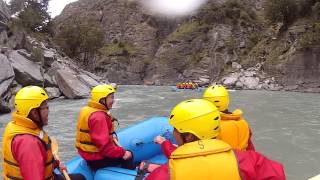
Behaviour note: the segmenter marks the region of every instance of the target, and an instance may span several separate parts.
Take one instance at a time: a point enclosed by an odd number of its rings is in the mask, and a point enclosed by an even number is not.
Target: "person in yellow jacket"
[[[54,168],[58,166],[62,169],[66,167],[61,163],[54,161],[51,149],[51,141],[49,136],[43,129],[44,126],[48,125],[48,111],[49,113],[48,97],[47,93],[42,88],[35,86],[27,86],[18,91],[15,97],[15,111],[12,115],[12,121],[8,123],[5,129],[3,137],[2,154],[2,164],[3,170],[2,175],[5,180],[14,179],[34,180],[63,179],[65,178],[53,172]],[[71,179],[86,179],[80,174],[69,175]]]
[[[218,138],[230,144],[234,149],[243,150],[255,150],[254,146],[251,140],[251,130],[247,121],[243,117],[243,112],[239,109],[237,109],[232,112],[228,111],[229,101],[229,94],[226,88],[220,85],[214,85],[207,88],[203,94],[203,98],[213,103],[219,110],[221,114],[221,131]]]
[[[254,151],[245,151],[233,150],[229,144],[221,140],[216,138],[219,134],[221,126],[220,119],[220,114],[218,110],[213,104],[206,100],[202,99],[192,99],[181,102],[174,107],[169,117],[169,124],[174,127],[173,135],[179,147],[173,146],[171,142],[167,140],[161,143],[162,150],[169,159],[169,163],[165,164],[158,168],[153,170],[144,180],[163,180],[167,179],[176,180],[192,179],[219,180],[257,180],[255,179],[263,180],[267,179],[278,180],[285,180],[285,176],[283,166],[279,163],[268,159],[264,156]]]
[[[78,152],[83,159],[85,159],[89,167],[93,170],[97,170],[104,167],[121,165],[125,168],[130,168],[130,169],[135,167],[132,161],[133,157],[131,152],[125,149],[119,145],[117,139],[113,136],[117,134],[115,134],[115,129],[114,124],[115,118],[111,117],[110,111],[113,105],[114,101],[114,94],[116,91],[112,85],[104,84],[94,87],[91,91],[91,98],[88,103],[88,105],[82,108],[79,114],[78,121],[76,136],[76,143],[75,145],[78,150]]]

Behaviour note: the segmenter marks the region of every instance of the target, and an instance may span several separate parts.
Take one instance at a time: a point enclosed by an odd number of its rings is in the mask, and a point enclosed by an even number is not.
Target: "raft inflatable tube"
[[[167,162],[167,158],[163,155],[160,146],[154,143],[153,140],[157,135],[161,135],[173,142],[175,141],[172,134],[173,130],[173,127],[169,125],[167,117],[153,117],[137,124],[122,130],[117,133],[120,145],[129,150],[133,152],[134,158],[134,162],[138,163],[144,160],[154,163],[163,164]],[[85,161],[80,157],[78,156],[66,163],[66,165],[69,173],[80,173],[84,175],[87,180],[101,180],[105,179],[112,180],[134,180],[138,173],[134,170],[131,170],[118,167],[110,167],[97,170],[99,171],[94,172],[90,170]]]

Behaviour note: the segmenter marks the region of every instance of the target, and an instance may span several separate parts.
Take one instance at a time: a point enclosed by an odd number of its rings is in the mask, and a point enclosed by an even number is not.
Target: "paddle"
[[[61,162],[59,157],[58,154],[58,144],[55,138],[52,138],[51,141],[51,147],[53,155],[55,160],[57,160]],[[66,180],[71,180],[67,172],[65,171],[67,170],[62,170],[62,173]]]

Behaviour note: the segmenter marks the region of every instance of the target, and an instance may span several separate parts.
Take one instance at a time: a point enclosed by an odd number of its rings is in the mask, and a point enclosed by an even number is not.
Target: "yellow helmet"
[[[210,139],[218,136],[220,129],[220,113],[214,105],[208,101],[203,99],[190,99],[192,100],[187,100],[180,103],[174,107],[171,113],[169,122],[175,129],[181,133],[185,133],[187,132],[192,134],[196,136],[200,139]]]
[[[229,94],[227,90],[224,86],[218,85],[213,85],[215,86],[211,86],[206,89],[203,95],[203,98],[210,101],[211,102],[220,110],[218,111],[224,111],[228,109],[229,103]]]
[[[100,99],[104,98],[111,94],[116,92],[115,88],[111,85],[103,84],[99,85],[98,85],[94,87],[91,91],[91,101],[93,101],[99,103]]]
[[[28,86],[23,88],[18,91],[15,97],[15,105],[16,113],[21,116],[26,117],[27,117],[32,109],[40,107],[41,103],[48,99],[48,96],[46,92],[43,88],[36,86]]]

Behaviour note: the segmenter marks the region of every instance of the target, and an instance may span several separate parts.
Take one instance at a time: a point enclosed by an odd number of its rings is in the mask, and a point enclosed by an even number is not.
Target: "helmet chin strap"
[[[107,109],[108,111],[109,109],[109,108],[107,104],[107,98],[104,98],[101,104],[103,104]]]
[[[42,129],[44,125],[42,119],[41,115],[40,108],[37,108],[37,112],[39,119],[40,120],[35,122],[38,126],[41,130]]]

